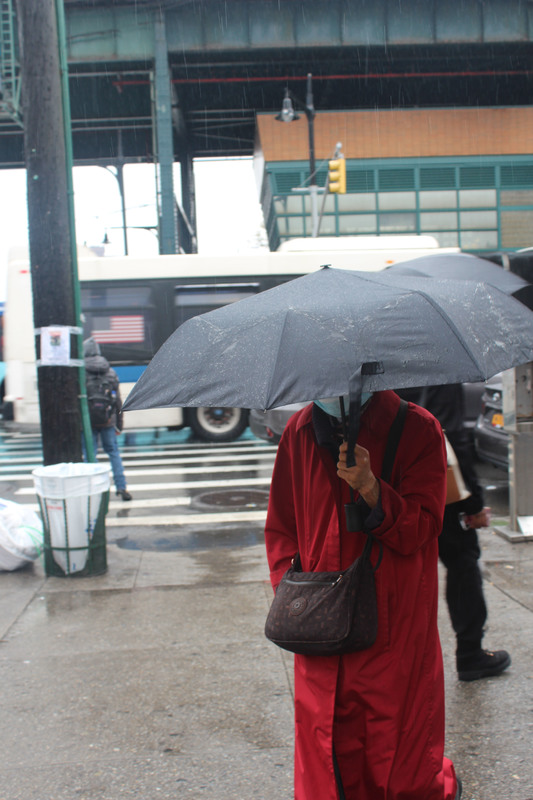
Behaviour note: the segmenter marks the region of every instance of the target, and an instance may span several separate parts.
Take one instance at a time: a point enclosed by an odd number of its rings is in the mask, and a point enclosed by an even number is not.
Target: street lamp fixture
[[[292,122],[299,119],[299,116],[294,109],[293,102],[305,112],[308,124],[309,158],[310,177],[309,192],[311,199],[312,233],[312,237],[318,237],[319,218],[318,213],[318,187],[316,183],[316,174],[314,140],[314,124],[315,112],[312,87],[312,74],[308,72],[307,79],[306,102],[304,104],[293,95],[287,87],[285,90],[285,95],[280,113],[274,119],[284,122]]]
[[[289,90],[290,89],[286,88],[281,110],[279,114],[275,118],[276,120],[286,122],[291,122],[299,119],[300,118],[294,108],[290,94]]]

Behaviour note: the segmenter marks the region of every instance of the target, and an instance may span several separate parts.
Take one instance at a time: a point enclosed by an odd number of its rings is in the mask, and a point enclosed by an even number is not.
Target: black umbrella
[[[483,380],[503,370],[533,360],[533,315],[522,303],[493,287],[469,281],[440,280],[399,275],[391,272],[369,273],[326,268],[190,320],[179,327],[158,351],[128,397],[123,409],[181,406],[229,406],[267,409],[290,403],[350,394],[350,445],[356,442],[361,392]]]
[[[399,275],[419,276],[443,279],[470,280],[488,284],[507,294],[511,294],[533,310],[533,286],[524,279],[488,260],[468,254],[460,253],[438,253],[402,262],[398,262],[388,267],[386,271]]]

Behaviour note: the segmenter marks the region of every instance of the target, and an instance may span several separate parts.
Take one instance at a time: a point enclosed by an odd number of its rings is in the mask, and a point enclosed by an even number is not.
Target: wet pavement
[[[194,798],[271,800],[291,797],[292,745],[292,690],[291,657],[264,640],[262,630],[270,596],[264,552],[257,526],[246,545],[165,549],[129,549],[109,542],[107,574],[83,578],[46,578],[39,563],[24,571],[0,575],[1,676],[0,735],[3,744],[0,771],[1,800],[118,800],[122,798]],[[488,646],[509,648],[513,658],[512,669],[498,678],[466,684],[457,682],[453,667],[453,643],[444,602],[440,613],[447,686],[447,753],[454,760],[465,785],[464,800],[527,800],[533,796],[533,768],[531,764],[533,603],[530,577],[533,566],[533,548],[530,543],[512,544],[487,530],[481,534],[490,626],[485,640]]]

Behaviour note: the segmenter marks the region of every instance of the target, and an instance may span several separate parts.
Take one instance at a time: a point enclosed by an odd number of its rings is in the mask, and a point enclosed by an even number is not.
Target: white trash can
[[[105,517],[108,508],[110,481],[110,466],[93,463],[60,463],[36,468],[32,473],[43,520],[44,534],[44,557],[46,574],[55,576],[100,574],[107,570],[105,527]]]

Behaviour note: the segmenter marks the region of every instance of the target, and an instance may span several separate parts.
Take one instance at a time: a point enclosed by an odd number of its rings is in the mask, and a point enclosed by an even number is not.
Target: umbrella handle
[[[347,459],[347,467],[355,466],[355,461],[354,450],[357,440],[359,429],[361,410],[361,403],[363,384],[363,377],[381,374],[384,372],[384,366],[382,362],[375,361],[371,362],[363,362],[349,380],[349,395],[350,401],[348,421],[348,431],[346,439],[348,444]]]
[[[347,420],[345,405],[343,396],[339,396],[341,415],[343,441],[347,442],[352,446],[348,448],[347,457],[347,466],[355,466],[355,462],[354,449],[359,427],[360,409],[360,393],[355,404],[350,401],[350,416]]]
[[[349,489],[350,495],[350,503],[345,504],[345,517],[347,529],[348,532],[353,532],[361,530],[363,522],[359,505],[354,500],[355,494],[353,489],[350,485]],[[348,436],[348,427],[343,395],[339,397],[340,404],[342,427],[343,435],[343,439],[346,443]]]
[[[361,391],[359,390],[352,400],[352,394],[350,394],[350,402],[348,424],[348,428],[346,440],[348,445],[347,456],[347,467],[352,467],[356,464],[354,451],[359,431],[361,408]]]
[[[344,397],[341,395],[339,398],[341,414],[342,428],[343,441],[346,442],[348,435],[348,431],[346,413],[344,401]]]

